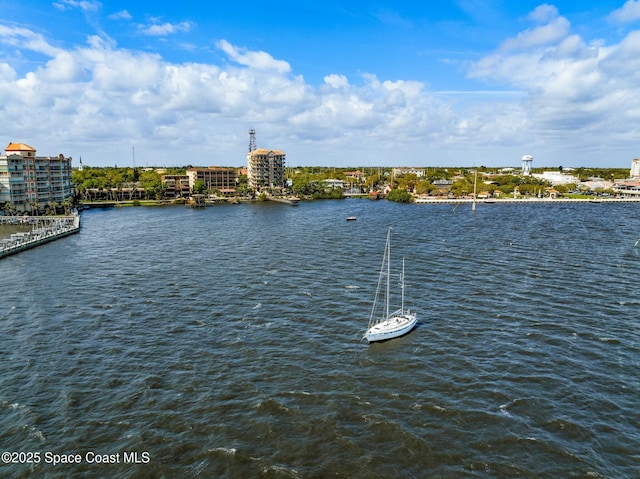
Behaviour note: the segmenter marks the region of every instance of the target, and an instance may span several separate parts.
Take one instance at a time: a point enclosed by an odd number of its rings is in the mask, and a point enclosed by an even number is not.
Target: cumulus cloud
[[[618,23],[631,23],[640,20],[640,0],[627,0],[621,8],[614,11],[610,14],[608,18],[612,21]]]
[[[629,127],[640,118],[640,95],[636,87],[640,78],[640,32],[632,32],[617,45],[591,44],[572,32],[569,23],[553,6],[538,7],[528,18],[532,25],[471,66],[469,77],[523,92],[519,96],[494,94],[490,101],[474,101],[483,94],[471,91],[463,101],[444,92],[431,92],[423,82],[385,79],[369,72],[352,79],[339,72],[327,74],[316,88],[294,73],[289,63],[266,52],[244,48],[222,39],[216,45],[227,60],[217,64],[189,62],[173,63],[157,54],[120,48],[106,36],[90,36],[85,44],[68,49],[56,48],[40,34],[24,28],[0,25],[0,42],[21,54],[28,70],[22,73],[7,59],[0,61],[0,116],[13,119],[6,134],[14,135],[8,142],[36,138],[39,150],[46,150],[47,143],[72,145],[90,165],[92,152],[104,164],[121,163],[120,156],[135,142],[138,161],[149,151],[148,164],[171,164],[198,163],[242,165],[248,125],[257,128],[264,146],[286,150],[291,164],[342,162],[351,164],[444,164],[457,158],[468,164],[471,153],[487,151],[489,144],[517,160],[533,142],[552,142],[557,149],[578,145],[597,148],[600,137],[625,139],[638,132]],[[177,23],[170,28],[155,20],[159,34],[180,31]],[[491,160],[510,165],[506,156]]]
[[[543,5],[536,8],[529,16],[532,21],[543,24],[521,32],[514,38],[508,39],[502,44],[502,48],[506,50],[527,49],[556,42],[566,36],[570,28],[570,24],[566,18],[559,16],[556,7],[549,5]]]
[[[538,138],[557,141],[561,139],[558,135],[564,131],[562,141],[574,145],[600,137],[612,138],[625,128],[625,117],[637,116],[640,99],[636,86],[639,78],[640,58],[640,32],[631,32],[620,44],[607,46],[601,43],[586,44],[582,38],[570,32],[568,21],[558,16],[554,7],[538,7],[530,19],[537,22],[542,20],[548,22],[522,32],[514,38],[506,40],[500,49],[477,62],[469,72],[471,77],[518,86],[527,94],[525,102],[527,124],[536,131]]]
[[[325,85],[335,89],[344,89],[349,87],[349,83],[347,77],[343,75],[336,74],[332,74],[324,77]]]

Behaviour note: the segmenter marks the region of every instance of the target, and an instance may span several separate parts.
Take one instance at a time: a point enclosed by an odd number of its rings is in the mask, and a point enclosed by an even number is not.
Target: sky
[[[533,167],[581,167],[626,168],[640,155],[640,0],[555,0],[548,3],[526,0],[411,0],[347,1],[343,0],[199,1],[0,0],[0,143],[27,143],[43,156],[63,154],[87,166],[244,166],[249,145],[248,129],[255,129],[257,147],[285,151],[287,166],[367,167],[374,166],[454,167],[520,167],[523,155],[533,155]]]

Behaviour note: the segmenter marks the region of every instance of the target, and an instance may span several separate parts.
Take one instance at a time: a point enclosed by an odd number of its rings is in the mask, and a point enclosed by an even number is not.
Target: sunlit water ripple
[[[3,450],[82,455],[82,464],[0,464],[2,477],[168,477],[367,478],[373,477],[632,478],[640,471],[639,355],[640,247],[633,246],[640,233],[637,204],[560,204],[480,205],[473,215],[469,205],[401,205],[383,201],[349,200],[303,203],[296,208],[279,204],[229,205],[197,210],[182,208],[126,208],[83,212],[81,233],[0,261],[3,289],[0,304],[0,443]],[[369,315],[387,228],[393,226],[393,257],[407,257],[408,296],[421,319],[418,328],[403,338],[370,346],[360,341]],[[148,452],[149,462],[90,465],[86,453],[114,454],[126,452]]]

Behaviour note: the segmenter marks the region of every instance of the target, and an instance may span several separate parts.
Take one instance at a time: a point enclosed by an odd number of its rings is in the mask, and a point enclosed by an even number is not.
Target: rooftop
[[[262,148],[259,148],[249,153],[252,155],[266,155],[272,152],[276,155],[284,155],[286,154],[282,151],[278,150],[270,150]]]
[[[31,151],[35,152],[36,150],[30,146],[26,144],[22,143],[9,143],[9,144],[5,149],[6,152],[14,151]]]

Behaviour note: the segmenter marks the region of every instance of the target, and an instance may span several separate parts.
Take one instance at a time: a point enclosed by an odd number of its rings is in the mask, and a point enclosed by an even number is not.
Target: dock
[[[0,224],[19,225],[29,225],[32,229],[29,231],[14,233],[8,238],[0,239],[0,259],[70,235],[79,232],[80,228],[80,217],[78,213],[70,216],[37,217],[27,216],[0,216]]]

